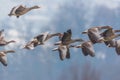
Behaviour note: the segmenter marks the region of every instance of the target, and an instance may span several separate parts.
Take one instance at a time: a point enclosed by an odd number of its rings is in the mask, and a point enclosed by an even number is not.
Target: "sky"
[[[5,29],[4,35],[7,40],[11,40],[13,39],[17,41],[15,44],[10,44],[6,46],[2,47],[0,47],[0,50],[6,50],[13,49],[17,52],[13,54],[7,54],[8,67],[4,67],[1,63],[0,66],[0,80],[120,80],[120,75],[119,77],[120,71],[120,56],[117,55],[114,48],[110,48],[106,47],[103,43],[101,44],[95,44],[94,47],[96,52],[95,57],[85,56],[82,54],[81,49],[70,49],[71,54],[71,58],[69,60],[65,59],[63,62],[59,58],[58,52],[52,52],[52,49],[56,47],[52,45],[54,44],[53,43],[59,40],[55,37],[49,40],[44,44],[46,45],[36,47],[34,50],[28,50],[22,49],[22,47],[26,42],[30,40],[35,36],[41,33],[48,31],[51,33],[60,32],[64,32],[68,29],[72,29],[72,34],[73,32],[72,38],[82,38],[86,40],[88,40],[88,39],[87,35],[82,35],[81,32],[88,29],[88,28],[96,26],[102,26],[107,25],[111,26],[115,29],[120,29],[119,24],[120,26],[120,0],[50,0],[52,1],[44,0],[1,0],[0,7],[0,29]],[[22,16],[18,18],[14,16],[9,17],[8,14],[9,14],[11,9],[15,6],[22,5],[26,5],[26,7],[30,7],[36,5],[40,6],[42,8],[34,10],[33,10]],[[78,44],[80,43],[75,43]]]

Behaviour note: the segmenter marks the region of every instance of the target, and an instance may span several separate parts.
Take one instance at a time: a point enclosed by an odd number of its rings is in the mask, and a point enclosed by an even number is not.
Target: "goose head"
[[[55,45],[61,45],[62,43],[63,42],[59,41],[54,44]]]
[[[86,30],[81,33],[83,34],[87,34],[88,32],[88,30]]]
[[[42,8],[40,7],[36,5],[30,8],[35,9]]]
[[[36,5],[37,6],[33,6],[36,8],[40,8],[40,7]]]

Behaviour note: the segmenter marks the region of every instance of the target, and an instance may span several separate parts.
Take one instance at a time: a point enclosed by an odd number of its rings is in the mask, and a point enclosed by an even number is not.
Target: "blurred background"
[[[56,47],[52,45],[54,44],[53,43],[59,40],[55,37],[47,41],[45,45],[36,47],[34,50],[29,50],[21,49],[22,45],[23,45],[28,41],[32,39],[35,36],[46,31],[48,31],[51,33],[59,32],[63,32],[67,30],[68,29],[72,29],[72,33],[73,33],[72,37],[75,38],[82,38],[88,40],[88,39],[87,35],[82,35],[81,32],[91,27],[98,26],[102,26],[107,25],[111,26],[115,29],[120,29],[120,0],[49,0],[51,1],[45,0],[1,0],[0,5],[0,29],[5,29],[4,35],[7,40],[12,40],[12,39],[17,41],[16,44],[10,44],[4,47],[0,47],[0,50],[7,50],[12,49],[16,50],[16,54],[8,54],[7,57],[8,65],[9,66],[5,67],[1,64],[0,65],[0,80],[120,80],[120,56],[117,55],[114,49],[115,48],[110,48],[106,47],[103,43],[101,44],[95,44],[94,47],[96,52],[96,56],[94,58],[89,56],[86,56],[86,57],[82,54],[81,49],[70,49],[71,55],[71,59],[62,61],[59,59],[59,55],[57,51],[52,53],[52,49]],[[36,5],[41,6],[41,8],[39,9],[33,10],[22,16],[18,18],[14,16],[10,17],[8,15],[13,7],[21,4],[27,6],[25,7],[30,7]]]

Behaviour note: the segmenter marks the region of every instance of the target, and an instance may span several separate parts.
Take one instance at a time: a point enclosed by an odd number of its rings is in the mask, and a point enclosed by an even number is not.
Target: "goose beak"
[[[70,47],[75,47],[75,45],[70,45]]]
[[[11,14],[9,14],[7,15],[11,17]]]
[[[52,49],[52,51],[57,51],[58,49],[59,48],[56,48]]]
[[[41,8],[39,5],[38,8]]]
[[[57,42],[53,45],[60,45],[61,43],[61,41]]]
[[[82,47],[81,43],[80,45],[74,47],[78,48],[82,48]]]
[[[79,40],[82,42],[85,40],[81,39]]]
[[[82,32],[82,34],[87,34],[87,31],[83,31],[85,32]]]

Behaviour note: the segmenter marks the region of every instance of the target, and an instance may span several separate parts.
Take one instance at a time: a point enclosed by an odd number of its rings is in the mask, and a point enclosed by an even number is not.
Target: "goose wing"
[[[61,60],[64,60],[65,59],[67,54],[67,50],[66,46],[59,46],[58,52],[59,50],[59,56]]]
[[[101,36],[103,36],[105,40],[113,40],[111,39],[115,38],[115,33],[114,33],[112,28],[105,30],[102,34],[101,32]]]
[[[66,57],[68,59],[70,59],[70,52],[69,48],[67,48],[67,52]]]
[[[115,49],[117,54],[120,55],[120,40],[118,40],[116,41],[116,45]]]
[[[116,47],[115,49],[117,54],[120,55],[120,47]]]
[[[0,62],[5,66],[7,66],[7,61],[4,59],[7,57],[3,56],[1,57],[0,58]]]
[[[91,42],[86,42],[82,44],[82,51],[85,56],[89,55],[88,54],[93,57],[95,56],[95,52],[93,46]]]
[[[115,47],[116,45],[116,41],[113,39],[109,41],[104,41],[105,45],[109,47]]]
[[[0,46],[3,46],[7,44],[7,41],[3,38],[5,37],[1,38],[0,42]]]
[[[62,39],[63,44],[71,40],[71,37],[72,33],[70,28],[69,30],[66,31],[68,32],[64,32]]]
[[[85,49],[83,46],[82,51],[85,57],[86,56],[88,55],[87,49],[86,51],[86,47]]]
[[[43,40],[44,35],[42,34],[39,35],[33,38],[36,39],[40,42],[44,41]]]
[[[14,9],[17,7],[13,7],[8,15],[10,16],[10,15],[14,13]]]
[[[21,14],[26,8],[21,5],[16,9],[15,13],[17,14]]]

